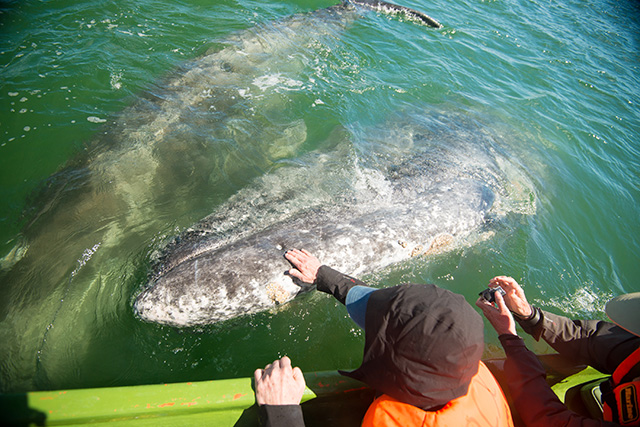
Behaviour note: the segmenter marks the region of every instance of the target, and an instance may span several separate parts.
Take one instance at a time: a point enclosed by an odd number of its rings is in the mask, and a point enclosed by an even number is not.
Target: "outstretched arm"
[[[317,290],[333,295],[339,301],[343,304],[345,304],[348,291],[355,286],[367,286],[364,282],[349,276],[343,274],[321,263],[316,257],[306,250],[293,249],[286,252],[284,256],[291,264],[293,268],[288,271],[289,275],[305,283],[311,283],[316,284]]]

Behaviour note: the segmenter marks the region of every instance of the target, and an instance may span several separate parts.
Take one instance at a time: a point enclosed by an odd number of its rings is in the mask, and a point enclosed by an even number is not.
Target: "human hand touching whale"
[[[289,275],[305,283],[313,284],[317,277],[317,273],[321,265],[320,260],[303,248],[302,250],[294,249],[288,251],[284,254],[285,258],[290,262],[293,268],[288,271]]]

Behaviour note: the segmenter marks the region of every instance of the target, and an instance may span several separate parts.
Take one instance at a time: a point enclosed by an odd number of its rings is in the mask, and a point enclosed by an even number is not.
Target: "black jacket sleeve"
[[[355,286],[367,286],[365,283],[359,280],[343,274],[327,266],[322,265],[319,269],[317,274],[315,283],[318,290],[333,295],[337,300],[343,304],[345,304],[347,294],[350,289]]]
[[[567,408],[559,399],[547,383],[545,370],[533,352],[527,349],[524,342],[520,337],[513,335],[500,335],[500,340],[507,357],[505,364],[505,375],[508,387],[512,397],[514,406],[527,427],[535,426],[546,427],[553,426],[584,427],[617,426],[618,424],[583,417]]]
[[[261,425],[265,427],[304,427],[305,425],[303,417],[302,410],[300,405],[260,405],[260,411]]]
[[[566,317],[553,314],[532,306],[534,312],[531,319],[517,319],[523,329],[537,340],[541,338],[562,355],[580,364],[587,364],[604,373],[611,374],[623,360],[640,346],[640,338],[630,333],[610,322],[594,320],[571,320]]]

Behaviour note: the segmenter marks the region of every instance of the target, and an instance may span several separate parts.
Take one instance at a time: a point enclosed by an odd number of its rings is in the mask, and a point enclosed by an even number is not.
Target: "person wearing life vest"
[[[365,345],[362,365],[354,371],[340,373],[364,382],[380,394],[369,408],[362,422],[363,426],[483,426],[490,427],[513,426],[510,410],[501,388],[489,370],[480,360],[484,347],[484,331],[482,319],[462,296],[432,285],[409,284],[380,289],[371,288],[359,280],[320,264],[319,260],[307,251],[293,250],[284,254],[293,267],[288,274],[303,282],[316,284],[318,290],[331,294],[346,307],[351,318],[365,330]],[[301,425],[298,417],[294,413],[294,421],[286,421],[285,411],[294,412],[296,407],[266,408],[280,419],[281,425],[294,426]],[[273,364],[256,371],[256,395],[260,394],[259,383],[268,384],[270,374],[275,375]]]
[[[476,303],[496,330],[507,357],[505,365],[505,374],[515,409],[527,426],[640,426],[639,399],[640,387],[640,293],[626,294],[613,299],[606,304],[605,311],[612,322],[593,320],[573,320],[540,309],[529,304],[522,289],[514,279],[506,276],[499,276],[492,279],[489,286],[495,288],[499,286],[505,291],[505,296],[495,293],[495,303],[490,303],[481,297]],[[603,373],[612,375],[610,379],[601,383],[603,414],[597,419],[578,414],[572,411],[561,402],[547,384],[544,369],[534,354],[527,349],[523,340],[516,334],[516,320],[523,329],[537,340],[541,338],[562,355],[575,363],[589,365]]]

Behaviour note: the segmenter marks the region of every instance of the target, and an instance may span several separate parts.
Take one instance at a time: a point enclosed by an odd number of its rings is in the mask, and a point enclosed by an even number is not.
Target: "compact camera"
[[[491,303],[495,302],[495,293],[498,292],[503,296],[507,293],[499,286],[495,288],[488,288],[479,293],[479,295],[487,301]]]

